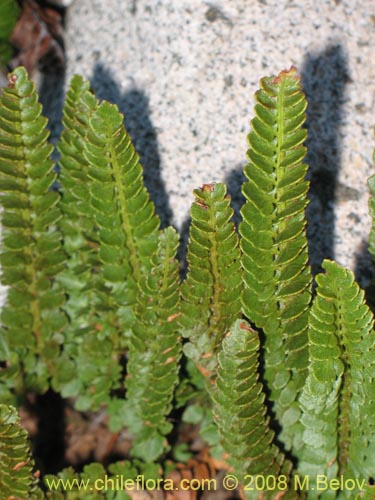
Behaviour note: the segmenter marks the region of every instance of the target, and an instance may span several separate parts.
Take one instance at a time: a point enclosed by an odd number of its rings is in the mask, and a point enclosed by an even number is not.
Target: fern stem
[[[117,156],[113,147],[112,140],[109,144],[109,149],[111,157],[111,162],[113,174],[116,186],[121,217],[122,226],[124,233],[126,236],[126,245],[128,246],[130,253],[129,259],[131,264],[135,281],[138,283],[141,279],[140,264],[137,253],[137,251],[132,230],[132,226],[127,212],[126,201],[126,196],[124,190],[124,186],[122,178],[122,169],[118,162]]]
[[[212,289],[213,291],[210,308],[212,311],[212,315],[209,327],[208,335],[210,336],[215,333],[215,331],[220,323],[221,317],[221,313],[220,296],[222,292],[222,286],[220,282],[220,273],[218,263],[218,256],[219,258],[218,250],[217,233],[208,233],[208,238],[211,244],[210,249],[209,257],[213,280],[213,284]],[[209,223],[211,227],[215,227],[215,212],[214,207],[211,205],[207,207],[209,212]],[[202,190],[212,190],[211,185],[204,185]],[[221,335],[216,335],[216,344],[221,341]]]
[[[345,474],[349,457],[350,433],[350,398],[351,394],[350,381],[350,369],[344,362],[344,373],[342,379],[342,384],[341,393],[339,401],[339,414],[338,437],[338,452],[339,472],[340,476]]]
[[[342,304],[338,304],[338,312],[337,310],[338,320],[336,326],[341,345],[341,359],[343,363],[344,369],[342,377],[341,390],[338,403],[338,454],[339,474],[345,474],[349,457],[350,437],[350,410],[351,388],[351,382],[349,356],[346,350],[346,345],[345,332],[342,326],[345,321],[345,319],[342,313]]]

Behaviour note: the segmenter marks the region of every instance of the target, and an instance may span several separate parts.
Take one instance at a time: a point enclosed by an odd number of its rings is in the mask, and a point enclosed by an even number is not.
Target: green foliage
[[[265,396],[259,381],[258,362],[259,342],[258,335],[245,320],[237,320],[227,334],[222,344],[222,350],[218,356],[219,365],[215,387],[212,392],[214,403],[214,415],[219,431],[224,449],[229,457],[228,461],[233,468],[241,482],[246,484],[246,477],[253,475],[272,476],[277,477],[281,474],[288,476],[293,465],[285,460],[284,456],[273,442],[274,434],[269,427],[269,418],[266,414]],[[246,491],[246,495],[249,500],[256,500],[259,495],[259,491]],[[264,500],[273,498],[277,491],[264,492]],[[282,498],[295,498],[294,492],[290,491],[288,495]]]
[[[300,80],[293,67],[290,71],[283,71],[276,77],[266,78],[261,81],[261,88],[256,94],[255,118],[251,122],[252,130],[248,137],[250,146],[245,174],[247,178],[242,190],[246,200],[241,212],[243,220],[240,225],[242,257],[245,287],[242,296],[243,311],[248,318],[265,332],[264,374],[277,417],[282,426],[280,437],[286,447],[297,453],[301,446],[300,435],[299,412],[297,400],[307,374],[307,328],[311,281],[305,232],[306,222],[304,212],[307,202],[308,183],[304,179],[308,167],[301,163],[307,150],[302,144],[306,137],[306,132],[303,128],[307,103],[301,88]]]
[[[4,209],[1,215],[2,233],[2,252],[0,256],[3,284],[9,285],[7,301],[1,312],[1,326],[0,360],[6,361],[6,368],[0,372],[2,401],[11,399],[7,387],[14,386],[19,394],[26,390],[45,391],[48,387],[48,379],[53,373],[63,339],[63,330],[67,322],[61,308],[65,301],[65,295],[53,278],[63,268],[65,258],[56,226],[62,215],[58,206],[60,196],[52,187],[56,177],[50,156],[53,148],[47,141],[49,134],[46,128],[47,120],[41,116],[42,107],[37,101],[37,95],[23,68],[18,68],[11,74],[8,88],[4,88],[0,98],[0,188],[2,192],[0,202]]]
[[[219,438],[212,416],[211,404],[207,394],[216,375],[217,365],[217,355],[221,350],[222,339],[232,323],[240,314],[241,275],[239,241],[232,219],[233,213],[225,185],[219,184],[205,184],[199,189],[194,190],[195,201],[191,208],[191,223],[187,256],[188,266],[188,274],[181,288],[181,334],[189,340],[184,345],[184,352],[194,363],[198,369],[191,380],[197,389],[197,393],[191,403],[201,415],[200,426],[202,438],[212,447],[212,453],[216,456],[222,456],[222,449],[219,445]]]
[[[34,463],[29,449],[27,432],[21,427],[19,418],[15,407],[0,404],[0,500],[11,498],[21,498],[36,499],[37,481],[33,474]]]
[[[70,319],[69,326],[65,329],[64,352],[60,359],[61,368],[54,380],[54,388],[62,392],[64,397],[77,396],[76,407],[80,409],[95,409],[104,403],[109,403],[111,391],[120,385],[119,353],[117,347],[120,332],[116,318],[115,303],[111,296],[111,290],[103,280],[99,251],[99,237],[90,192],[92,180],[88,173],[90,165],[83,155],[89,129],[89,120],[98,107],[98,102],[89,89],[89,83],[76,75],[72,80],[66,99],[63,112],[63,121],[64,129],[58,147],[60,158],[61,207],[63,215],[61,226],[65,251],[69,258],[66,267],[58,277],[68,296],[65,311]]]
[[[95,410],[106,406],[112,432],[128,428],[133,437],[132,461],[110,465],[110,473],[130,478],[139,472],[140,458],[157,476],[153,462],[171,449],[168,440],[173,428],[171,409],[181,410],[183,421],[201,426],[201,436],[210,444],[213,455],[226,459],[242,482],[247,475],[284,476],[289,480],[290,491],[244,492],[249,499],[303,499],[306,495],[291,488],[295,475],[356,478],[369,482],[375,468],[374,384],[375,380],[373,317],[352,274],[331,261],[324,261],[325,274],[317,275],[317,290],[312,301],[304,212],[307,205],[303,141],[306,101],[294,69],[263,79],[257,95],[243,188],[245,197],[238,237],[224,184],[209,183],[194,191],[188,252],[188,274],[181,286],[177,259],[178,235],[172,227],[161,231],[159,219],[143,183],[143,170],[117,107],[107,102],[98,103],[84,79],[74,76],[65,101],[58,176],[54,170],[45,119],[33,85],[22,67],[9,76],[9,84],[0,97],[0,171],[2,242],[2,283],[9,286],[6,304],[1,311],[0,350],[0,401],[10,402],[29,391],[44,392],[51,386],[65,397],[73,397],[78,410]],[[29,451],[14,409],[0,406],[0,484],[7,488],[4,499],[14,494],[13,485],[27,498],[125,500],[125,492],[77,491],[57,491],[44,494],[36,488]],[[100,464],[90,464],[79,474],[68,468],[52,479],[93,480],[104,478],[105,470]],[[343,500],[359,492],[309,489],[306,497]],[[369,211],[375,220],[375,176],[368,181],[372,194]],[[190,456],[184,444],[171,450],[175,457]],[[370,249],[375,256],[374,229],[370,237]],[[372,496],[370,485],[358,499]],[[177,387],[180,366],[183,379]],[[188,359],[181,363],[182,350]]]
[[[374,500],[375,496],[375,486],[367,485],[366,485],[364,490],[363,491],[363,492],[356,496],[356,500]]]
[[[0,67],[8,63],[12,56],[13,50],[9,42],[11,35],[19,15],[20,9],[17,0],[2,0],[0,3]]]
[[[314,477],[320,473],[332,478],[342,475],[349,478],[367,478],[372,477],[375,465],[375,423],[373,419],[375,404],[374,384],[375,370],[373,315],[364,301],[364,294],[355,282],[353,273],[330,261],[324,261],[323,266],[327,273],[317,276],[317,293],[311,309],[309,321],[309,337],[310,351],[309,374],[300,400],[303,413],[302,420],[304,428],[303,438],[306,445],[299,467],[302,473]],[[351,498],[352,492],[343,492],[337,498]],[[336,498],[333,494],[321,498]],[[317,498],[318,494],[311,493],[311,498]]]
[[[239,244],[234,225],[231,221],[233,211],[230,206],[230,199],[226,194],[226,187],[222,184],[205,184],[202,188],[194,190],[195,200],[191,209],[191,222],[190,235],[187,258],[189,267],[188,275],[182,286],[181,320],[182,334],[190,340],[184,347],[185,352],[200,368],[205,377],[209,377],[216,372],[216,355],[221,349],[221,342],[227,330],[240,313],[240,301],[241,279]]]
[[[179,282],[178,263],[175,257],[178,244],[178,236],[173,228],[168,228],[160,234],[158,251],[152,261],[153,267],[151,273],[143,280],[142,291],[136,311],[137,320],[135,323],[129,351],[128,376],[126,381],[127,401],[123,410],[129,417],[125,424],[133,431],[137,438],[132,454],[148,461],[156,460],[162,453],[166,445],[165,437],[172,429],[172,424],[165,419],[173,408],[171,404],[175,387],[178,380],[178,365],[181,353],[181,346],[177,321],[179,305]]]

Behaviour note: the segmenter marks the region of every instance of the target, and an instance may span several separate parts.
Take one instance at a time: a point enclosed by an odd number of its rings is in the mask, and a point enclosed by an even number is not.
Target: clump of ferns
[[[188,359],[189,374],[199,387],[199,397],[207,400],[206,426],[214,421],[228,462],[242,482],[254,474],[288,477],[288,488],[262,493],[264,498],[319,498],[319,491],[299,492],[291,487],[293,475],[338,477],[354,475],[369,480],[374,466],[373,384],[374,378],[373,317],[351,272],[325,260],[314,295],[308,257],[305,210],[307,203],[304,120],[307,103],[294,68],[261,81],[250,131],[239,233],[232,222],[233,211],[223,183],[205,184],[194,192],[187,260],[187,278],[180,284],[176,254],[179,237],[172,227],[162,230],[153,204],[143,184],[142,168],[116,105],[98,101],[82,78],[74,76],[67,94],[63,122],[64,129],[58,144],[60,192],[51,189],[56,179],[47,125],[33,85],[22,67],[10,74],[9,85],[0,96],[0,177],[3,236],[1,259],[3,283],[9,286],[7,301],[2,310],[0,392],[3,401],[10,403],[27,390],[43,392],[51,386],[65,397],[73,397],[79,410],[97,410],[102,404],[107,407],[113,432],[127,427],[135,437],[131,455],[152,463],[170,449],[168,438],[172,429],[171,414],[182,352]],[[275,441],[259,376],[259,331],[263,332],[263,377],[272,411],[281,429]],[[325,492],[320,498],[347,498],[347,492]],[[117,396],[120,387],[126,388],[126,399]],[[247,498],[258,498],[259,492],[246,492]],[[127,360],[124,380],[121,362]],[[369,206],[373,216],[374,195]]]

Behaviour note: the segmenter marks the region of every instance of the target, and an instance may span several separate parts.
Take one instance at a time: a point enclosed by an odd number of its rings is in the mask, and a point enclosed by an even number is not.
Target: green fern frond
[[[179,327],[177,322],[179,307],[179,266],[175,257],[179,241],[178,234],[170,227],[161,232],[157,254],[153,257],[152,270],[141,285],[141,290],[136,311],[137,320],[134,325],[134,333],[131,340],[127,369],[128,373],[126,381],[127,395],[126,405],[131,416],[127,424],[137,437],[131,454],[148,462],[156,460],[166,448],[165,436],[171,431],[172,425],[166,419],[172,408],[171,402],[178,379],[179,362],[181,354],[181,342],[179,336]]]
[[[188,275],[182,286],[182,298],[181,315],[182,334],[190,340],[184,348],[186,354],[198,364],[204,373],[208,376],[213,373],[216,367],[216,354],[220,349],[222,340],[226,332],[235,319],[239,317],[241,307],[240,302],[241,280],[239,243],[234,224],[230,221],[234,212],[230,206],[230,198],[226,194],[226,185],[219,184],[206,184],[200,189],[195,189],[194,194],[196,199],[191,208],[191,227],[187,258],[189,267]]]
[[[300,463],[300,472],[316,477],[317,474],[324,474],[329,478],[334,478],[339,474],[351,478],[371,478],[375,469],[375,425],[373,417],[375,405],[374,383],[375,379],[375,341],[373,329],[373,316],[364,300],[364,293],[355,282],[353,273],[330,261],[324,261],[325,274],[319,274],[316,279],[318,285],[309,320],[309,331],[310,353],[309,374],[300,401],[303,414],[301,419],[304,427],[303,439],[306,444]],[[343,492],[339,498],[349,498],[349,493]]]
[[[15,408],[11,406],[0,404],[0,499],[21,498],[34,499],[37,492],[37,481],[33,474],[34,463],[30,451],[27,432],[21,427],[19,417]]]
[[[138,290],[137,286],[152,269],[152,256],[156,253],[160,221],[143,183],[142,168],[137,154],[123,125],[123,117],[115,106],[104,101],[96,110],[89,121],[90,127],[85,144],[84,155],[89,167],[91,205],[94,211],[95,221],[98,227],[99,255],[103,268],[103,278],[111,290],[112,297],[119,305],[118,313],[120,324],[126,329],[130,329],[134,321],[134,311]]]
[[[7,301],[1,312],[2,330],[2,346],[0,360],[7,360],[7,367],[1,371],[1,378],[11,380],[20,391],[25,387],[34,390],[44,391],[48,388],[49,378],[54,372],[63,337],[62,332],[66,324],[66,318],[61,309],[66,299],[54,279],[64,266],[65,258],[61,245],[60,236],[56,228],[61,216],[58,206],[59,194],[51,189],[56,177],[50,156],[53,148],[48,142],[47,119],[41,116],[42,109],[33,85],[28,79],[25,68],[19,68],[9,75],[9,87],[3,89],[0,99],[0,188],[2,192],[0,203],[4,209],[0,220],[3,228],[1,262],[2,270],[2,283],[9,286]]]
[[[259,378],[258,368],[259,342],[258,335],[245,320],[237,320],[232,326],[222,343],[222,350],[218,355],[219,367],[215,385],[212,391],[214,403],[213,412],[219,431],[223,447],[229,456],[228,461],[233,468],[237,476],[242,483],[251,475],[272,476],[277,477],[281,474],[288,476],[291,471],[291,465],[273,442],[274,434],[269,427],[269,419],[266,414],[265,398]],[[260,491],[245,491],[247,499],[255,500],[259,499]],[[267,499],[274,498],[277,493],[277,489],[270,491],[264,491],[262,498]],[[282,498],[295,498],[295,492],[289,492],[288,496]]]
[[[72,384],[68,376],[58,382],[66,395],[80,394],[77,404],[78,409],[96,408],[103,403],[109,403],[111,392],[118,387],[121,368],[119,359],[128,347],[135,319],[139,285],[151,270],[151,260],[157,249],[159,221],[143,184],[142,168],[130,139],[123,125],[123,117],[115,106],[104,101],[100,106],[89,90],[89,84],[76,76],[72,82],[64,112],[64,124],[66,129],[59,147],[63,196],[62,207],[68,221],[62,226],[68,242],[67,252],[71,255],[68,272],[61,277],[70,295],[68,314],[72,320],[72,348],[64,353],[75,360],[79,376]],[[78,327],[79,340],[74,334]],[[70,373],[74,368],[72,362],[69,366]]]
[[[97,229],[100,282],[96,290],[100,303],[98,307],[100,332],[96,337],[102,342],[107,342],[109,351],[117,358],[129,348],[130,338],[134,336],[133,329],[136,318],[136,310],[140,284],[145,280],[151,271],[153,258],[157,250],[160,223],[148,194],[143,183],[143,173],[138,156],[123,125],[123,116],[114,105],[104,102],[97,107],[89,120],[89,129],[85,140],[84,157],[88,164],[89,185],[91,210]],[[115,365],[120,369],[120,362],[115,363],[109,358],[107,365],[108,371]],[[101,346],[97,342],[96,353],[99,358],[101,351]]]
[[[63,112],[63,122],[64,128],[58,145],[60,170],[59,175],[60,188],[62,195],[60,206],[64,217],[61,222],[61,229],[64,239],[64,249],[69,257],[68,268],[64,273],[63,282],[70,299],[65,307],[69,315],[75,322],[82,320],[82,314],[87,322],[87,315],[83,314],[85,309],[79,299],[88,281],[92,281],[92,277],[88,277],[85,273],[97,264],[95,224],[91,216],[89,187],[88,164],[83,155],[84,145],[89,127],[88,122],[90,117],[98,106],[98,102],[89,89],[89,83],[78,76],[74,76],[72,80],[66,96]]]
[[[53,381],[54,388],[62,393],[64,397],[76,397],[76,408],[83,410],[96,409],[101,405],[109,402],[111,390],[118,388],[121,369],[118,362],[118,353],[114,346],[114,340],[118,335],[114,308],[103,306],[103,301],[108,302],[109,290],[104,284],[101,278],[97,229],[90,202],[90,186],[91,180],[88,175],[89,165],[83,154],[87,134],[89,130],[89,120],[98,106],[98,102],[89,89],[89,83],[78,76],[74,76],[66,96],[63,113],[63,122],[64,128],[58,147],[61,156],[59,160],[60,170],[59,180],[62,194],[61,207],[63,218],[60,225],[64,243],[64,249],[69,258],[66,269],[57,277],[69,297],[64,308],[70,320],[65,332],[64,349],[59,361],[57,373]]]
[[[243,311],[250,321],[265,331],[265,379],[268,386],[275,413],[283,429],[279,437],[288,449],[298,450],[300,446],[298,395],[301,390],[307,374],[307,328],[311,281],[305,230],[306,222],[304,213],[307,202],[308,183],[304,179],[308,167],[301,163],[307,150],[302,144],[306,137],[306,131],[301,128],[305,120],[306,100],[301,90],[300,80],[293,68],[282,72],[276,77],[266,78],[261,81],[261,88],[256,94],[255,117],[252,121],[252,130],[248,137],[250,148],[247,154],[249,162],[245,169],[247,179],[242,188],[246,201],[241,211],[243,220],[240,225],[243,272],[245,287],[242,296]]]
[[[0,66],[6,65],[12,57],[13,50],[9,42],[12,32],[16,24],[18,17],[20,13],[20,9],[17,0],[2,0],[0,3]]]

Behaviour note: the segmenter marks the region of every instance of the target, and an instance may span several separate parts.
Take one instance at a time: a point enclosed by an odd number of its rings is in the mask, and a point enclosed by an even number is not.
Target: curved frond
[[[248,137],[250,148],[247,154],[249,162],[244,170],[247,178],[242,190],[246,200],[241,212],[243,220],[240,225],[243,273],[245,286],[242,296],[243,311],[250,321],[265,331],[265,379],[270,391],[270,396],[274,404],[274,411],[282,426],[280,438],[288,449],[298,450],[301,445],[299,427],[299,412],[297,400],[307,374],[307,328],[311,281],[305,230],[306,222],[304,213],[307,201],[308,182],[304,180],[307,166],[301,163],[307,150],[302,144],[306,137],[306,132],[302,127],[305,120],[306,99],[301,89],[300,80],[293,69],[281,72],[277,77],[266,78],[261,81],[261,88],[256,94],[255,118],[251,121],[252,130]]]
[[[214,401],[213,414],[219,430],[223,448],[228,455],[228,462],[232,466],[240,481],[244,483],[250,475],[272,476],[277,477],[281,474],[288,476],[291,471],[292,466],[273,442],[274,432],[269,429],[269,418],[266,414],[265,398],[259,378],[258,368],[259,344],[258,335],[245,320],[237,320],[232,326],[222,343],[222,351],[218,355],[219,367],[215,386],[212,391],[212,396]],[[255,490],[245,492],[247,499],[258,500],[260,492]],[[262,498],[267,499],[275,498],[278,489],[271,491],[264,491]],[[294,492],[290,492],[290,496],[282,498],[295,498]]]
[[[34,462],[31,456],[28,440],[27,432],[21,427],[19,417],[15,408],[11,406],[0,404],[0,496],[2,499],[21,498],[33,499],[37,489],[37,481],[33,474]]]
[[[112,390],[119,386],[121,369],[120,358],[128,347],[132,336],[140,284],[151,270],[152,258],[156,251],[158,242],[159,221],[143,183],[142,168],[130,139],[123,125],[123,117],[116,107],[104,101],[100,106],[89,90],[89,83],[76,76],[72,81],[64,111],[64,122],[65,128],[59,148],[61,155],[62,208],[66,217],[62,228],[66,237],[67,251],[71,257],[67,271],[61,277],[70,296],[67,311],[73,324],[69,336],[71,347],[65,350],[65,356],[75,360],[69,364],[69,371],[73,372],[75,363],[80,377],[72,383],[68,376],[56,382],[58,387],[63,387],[64,395],[80,395],[76,406],[81,409],[95,408],[104,403],[109,403]]]
[[[239,244],[234,225],[231,221],[233,211],[230,206],[230,198],[226,194],[226,187],[222,184],[205,184],[202,188],[194,190],[195,200],[191,209],[191,226],[187,258],[189,268],[187,277],[182,286],[181,318],[182,334],[190,340],[184,349],[187,355],[193,359],[201,368],[203,373],[208,376],[213,373],[216,367],[216,354],[220,349],[222,340],[226,332],[235,319],[239,317],[241,305],[240,306],[241,278]]]
[[[90,202],[90,186],[91,180],[88,175],[89,165],[83,154],[87,135],[89,130],[89,120],[98,106],[98,101],[89,89],[89,82],[78,76],[74,76],[67,93],[63,111],[63,122],[64,128],[58,145],[60,172],[59,179],[62,196],[60,204],[63,216],[60,226],[63,237],[64,249],[69,258],[65,268],[58,278],[68,297],[64,308],[69,318],[69,324],[65,331],[64,348],[53,383],[54,389],[60,391],[64,397],[77,397],[76,407],[82,410],[96,409],[101,405],[109,402],[111,390],[118,388],[121,369],[118,360],[119,355],[115,347],[118,334],[118,327],[115,317],[115,308],[109,305],[109,289],[105,287],[101,278],[97,229]]]
[[[0,352],[0,359],[7,360],[7,368],[1,371],[2,379],[8,376],[20,391],[24,383],[28,389],[45,391],[48,387],[48,379],[54,373],[56,360],[59,356],[60,346],[63,340],[62,332],[66,324],[66,317],[61,310],[66,298],[54,279],[64,266],[65,258],[61,245],[61,239],[56,227],[61,217],[58,206],[59,194],[51,189],[56,177],[50,156],[53,148],[48,142],[47,119],[40,115],[42,110],[33,84],[29,81],[25,68],[19,68],[10,74],[8,88],[4,88],[0,98],[0,188],[2,192],[0,203],[3,207],[1,222],[3,228],[1,261],[2,271],[2,283],[10,286],[6,304],[1,311],[2,333],[3,340]]]
[[[89,121],[90,129],[85,142],[84,156],[89,165],[90,189],[91,204],[98,229],[99,252],[104,280],[111,290],[112,297],[119,305],[118,317],[121,325],[129,330],[134,320],[134,310],[137,294],[137,285],[150,272],[152,259],[158,246],[159,219],[143,183],[142,168],[137,154],[123,125],[123,118],[116,106],[104,101],[95,111]]]
[[[178,233],[170,227],[160,233],[158,250],[152,261],[152,270],[141,285],[141,290],[136,311],[137,320],[134,325],[134,333],[131,340],[127,369],[128,373],[126,381],[127,397],[127,405],[131,414],[131,420],[127,423],[136,435],[136,441],[131,454],[141,458],[147,462],[156,460],[166,448],[165,436],[172,430],[172,424],[166,420],[172,408],[172,399],[178,379],[179,363],[181,352],[181,343],[177,321],[179,308],[179,266],[175,257],[179,241]]]
[[[311,311],[309,323],[310,358],[308,378],[300,399],[301,408],[303,412],[302,421],[304,428],[303,439],[306,445],[300,464],[300,472],[314,477],[318,474],[324,474],[329,478],[334,478],[339,474],[351,478],[372,478],[375,465],[375,424],[373,418],[375,406],[375,336],[373,330],[373,316],[364,300],[364,293],[355,282],[353,273],[330,261],[324,261],[323,266],[327,273],[317,275],[318,288]],[[356,492],[350,491],[351,497]]]

